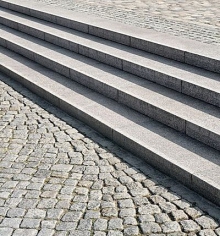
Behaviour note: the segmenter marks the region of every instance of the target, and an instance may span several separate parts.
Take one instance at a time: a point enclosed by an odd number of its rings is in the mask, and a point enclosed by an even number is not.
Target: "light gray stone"
[[[41,209],[29,209],[25,216],[26,218],[43,219],[46,215],[46,211]]]
[[[161,212],[160,208],[156,205],[144,205],[146,206],[142,206],[138,208],[138,212],[142,215],[149,214],[154,214],[159,213]]]
[[[98,211],[93,210],[89,210],[85,213],[85,217],[84,215],[85,219],[96,219],[100,218],[100,212]]]
[[[95,210],[99,209],[101,203],[100,202],[102,201],[92,201],[94,200],[88,202],[88,206],[87,206],[89,210]]]
[[[123,220],[119,218],[112,218],[114,219],[110,219],[108,225],[108,229],[111,230],[118,230],[123,229],[123,223],[122,225],[123,221]]]
[[[21,218],[5,218],[1,223],[1,227],[6,228],[8,227],[13,228],[19,228],[20,224],[22,220]]]
[[[86,209],[87,205],[86,203],[82,202],[76,202],[72,204],[71,203],[71,208],[70,209],[74,211],[78,211],[82,212]]]
[[[100,231],[103,230],[103,231],[107,229],[107,220],[105,219],[100,219],[102,218],[98,219],[94,222],[94,230]]]
[[[102,209],[102,216],[107,217],[115,217],[119,214],[118,213],[117,209],[112,207],[113,208],[106,208]]]
[[[57,222],[56,220],[42,220],[41,224],[41,228],[43,228],[54,229]]]
[[[130,226],[124,229],[124,235],[128,236],[132,236],[139,235],[139,228],[136,226]]]
[[[107,236],[123,236],[123,233],[119,231],[115,230],[109,230],[107,234]]]
[[[163,213],[157,213],[159,214],[155,214],[155,219],[157,223],[162,223],[166,222],[171,221],[171,220],[168,215],[169,214]]]
[[[185,211],[188,215],[194,219],[202,215],[203,213],[200,209],[196,208],[188,208],[186,209],[185,210]]]
[[[208,216],[202,216],[194,220],[204,229],[216,229],[214,228],[218,227],[217,221],[216,223],[215,220]]]
[[[22,236],[26,235],[31,236],[36,236],[38,232],[38,230],[34,229],[16,229],[13,234],[13,236]]]
[[[2,235],[7,236],[11,236],[13,231],[13,229],[12,228],[8,228],[4,227],[6,228],[0,228],[0,235],[1,235],[4,236]]]
[[[183,210],[175,210],[177,211],[172,211],[171,214],[175,221],[187,220],[188,218],[188,217]]]
[[[119,207],[122,208],[130,208],[134,207],[133,201],[130,199],[126,199],[124,200],[119,200],[118,203]]]
[[[141,230],[142,230],[144,234],[156,233],[160,233],[161,231],[161,227],[159,226],[160,225],[154,222],[144,222],[146,223],[142,223],[140,224]]]
[[[220,228],[217,228],[215,231],[215,233],[219,236],[220,234]]]
[[[144,214],[146,215],[142,215],[138,216],[138,218],[141,223],[148,222],[155,222],[155,219],[153,215],[149,214]],[[158,223],[160,223],[159,221]]]
[[[215,232],[213,230],[209,229],[203,229],[205,230],[201,230],[199,233],[199,236],[216,236]]]
[[[106,233],[101,231],[94,231],[94,236],[106,236]]]
[[[68,212],[62,217],[62,221],[68,222],[77,221],[81,218],[82,214],[82,212],[76,211],[71,211],[73,212]]]
[[[50,219],[54,219],[55,220],[60,219],[60,218],[62,215],[64,211],[61,209],[48,209],[47,212],[47,217],[45,218]]]
[[[132,217],[125,217],[123,223],[125,225],[137,225],[137,221],[136,218]]]
[[[131,217],[136,215],[136,212],[134,208],[123,208],[125,209],[121,209],[119,212],[119,216],[123,218],[126,217],[131,216]]]
[[[199,231],[200,229],[199,225],[192,220],[183,220],[185,221],[181,221],[180,223],[183,228],[184,232],[189,233],[193,232],[194,233]]]
[[[7,215],[7,216],[11,218],[15,218],[24,216],[25,212],[25,210],[21,208],[16,208],[8,210]]]
[[[51,170],[56,171],[60,171],[69,172],[72,168],[74,166],[70,165],[62,164],[56,164],[58,165],[54,165],[51,169]]]
[[[36,219],[27,218],[23,219],[21,224],[21,228],[24,228],[37,229],[40,225],[41,220],[40,219]]]
[[[45,229],[41,229],[38,234],[38,236],[45,236],[45,235],[49,236],[53,236],[55,232],[54,230],[50,229],[49,229],[43,228]]]
[[[56,225],[56,230],[61,231],[66,231],[75,230],[77,226],[77,222],[73,221],[75,222],[61,222]]]
[[[165,223],[161,225],[162,231],[163,233],[167,233],[180,232],[181,230],[180,225],[176,222],[168,221],[170,222],[165,222]]]
[[[165,202],[167,203],[160,203],[159,205],[161,209],[167,213],[174,212],[172,211],[176,211],[176,206],[173,204],[169,202]]]
[[[90,236],[90,231],[85,230],[81,231],[83,230],[74,230],[72,231],[71,231],[69,235],[72,236]]]
[[[77,228],[79,230],[91,230],[92,224],[92,220],[88,219],[84,220],[86,219],[81,219]]]
[[[57,200],[55,199],[42,199],[39,203],[37,207],[43,209],[49,209],[54,207],[57,202]]]

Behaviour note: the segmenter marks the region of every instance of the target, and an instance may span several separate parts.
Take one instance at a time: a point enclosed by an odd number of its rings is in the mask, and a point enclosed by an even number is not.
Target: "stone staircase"
[[[34,92],[71,115],[81,120],[121,146],[144,159],[149,163],[167,174],[177,179],[213,202],[220,205],[220,82],[220,47],[196,42],[129,26],[96,18],[49,6],[22,0],[0,0],[0,71],[20,82]]]

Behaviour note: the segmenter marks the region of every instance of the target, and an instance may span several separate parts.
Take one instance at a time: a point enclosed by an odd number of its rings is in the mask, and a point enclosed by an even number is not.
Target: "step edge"
[[[153,68],[136,64],[131,60],[127,60],[123,58],[119,58],[119,56],[112,55],[94,48],[91,49],[98,53],[109,56],[112,59],[116,59],[116,61],[122,63],[114,63],[110,60],[108,64],[102,57],[98,58],[91,55],[88,55],[90,47],[83,44],[73,42],[58,36],[55,34],[46,32],[37,28],[31,27],[26,25],[22,23],[11,20],[15,25],[13,26],[8,24],[1,21],[1,18],[6,18],[0,16],[0,22],[4,25],[18,31],[38,38],[44,41],[55,45],[74,52],[75,53],[85,56],[103,63],[107,65],[112,66],[118,69],[124,70],[126,72],[133,74],[149,81],[151,81],[163,86],[174,90],[184,94],[203,101],[216,106],[220,107],[220,101],[218,101],[217,97],[220,97],[220,92],[216,91],[204,86],[199,85],[188,80],[184,80],[184,79],[177,76],[175,77],[165,72],[159,71]],[[139,74],[143,72],[136,71],[132,69],[128,70],[124,65],[128,63],[134,66],[143,67],[143,70],[147,70],[146,75]],[[19,25],[25,26],[34,30],[34,33],[26,29],[19,29]],[[81,47],[86,48],[88,53],[82,52]],[[158,79],[162,74],[163,80]],[[70,45],[70,43],[76,44],[76,46]],[[170,82],[170,78],[176,81]],[[195,92],[192,91],[192,88],[193,88],[197,91]],[[153,79],[150,75],[151,73],[153,77],[157,77]],[[41,33],[36,35],[37,32]],[[186,89],[190,87],[191,89]]]
[[[124,134],[120,133],[120,131],[116,129],[115,130],[100,121],[96,120],[97,125],[90,121],[90,116],[87,116],[83,121],[96,130],[127,150],[138,156],[142,158],[148,163],[165,173],[176,179],[191,189],[197,192],[214,203],[219,205],[220,199],[220,186],[219,188],[210,184],[206,179],[202,179],[202,177],[197,177],[200,181],[204,182],[206,187],[200,187],[195,185],[192,179],[196,177],[196,173],[189,173],[189,170],[183,168],[170,162],[167,158],[158,153],[154,150],[150,150],[149,148],[145,147],[136,141],[128,137]],[[78,109],[80,108],[73,107],[73,112],[71,112],[62,105],[67,102],[61,102],[59,97],[55,95],[51,94],[36,84],[34,84],[26,78],[21,75],[12,69],[7,68],[0,64],[0,71],[11,77],[21,83],[33,92],[36,93],[53,104],[76,118],[81,118],[82,114]],[[180,176],[173,175],[172,169],[175,167]],[[210,192],[207,193],[206,188],[212,189],[215,194],[210,196]],[[182,175],[186,175],[187,174],[188,178],[183,181]],[[160,159],[160,163],[163,164],[158,166],[157,160]],[[101,125],[104,129],[101,129],[101,132],[99,128]],[[156,158],[156,161],[149,161]],[[127,145],[127,143],[131,143],[133,145]],[[104,130],[107,132],[102,132]],[[218,194],[216,197],[216,192]]]
[[[87,33],[104,38],[143,50],[175,60],[206,69],[215,72],[220,73],[220,59],[219,61],[220,46],[206,44],[187,39],[183,39],[164,33],[157,32],[152,30],[138,28],[133,26],[123,24],[108,20],[102,21],[97,17],[91,16],[81,13],[80,14],[74,13],[74,17],[71,11],[67,10],[59,10],[59,12],[57,7],[40,4],[33,9],[33,5],[25,0],[19,0],[19,6],[16,0],[0,0],[0,6],[16,11],[31,15],[43,19],[44,19],[47,14],[47,20],[57,24],[71,26],[74,30],[73,23],[76,22],[77,26],[76,28],[80,31],[79,25],[84,26],[82,31],[88,31]],[[27,10],[21,10],[23,6]],[[44,6],[44,10],[42,12],[42,6]],[[39,11],[44,13],[39,15]]]
[[[132,101],[129,101],[129,104],[120,97],[125,93],[117,88],[113,88],[116,92],[117,96],[112,96],[106,90],[102,94],[109,97],[114,100],[142,113],[142,114],[149,116],[154,119],[177,130],[177,131],[182,132],[189,136],[210,146],[220,151],[220,144],[219,139],[220,135],[215,133],[212,131],[198,124],[195,124],[189,120],[184,119],[184,118],[170,112],[167,112],[166,110],[145,102],[148,109],[149,110],[147,114],[144,111],[141,105],[139,111],[132,105]],[[86,86],[86,85],[78,80],[72,75],[73,71],[85,77],[93,80],[103,85],[108,88],[112,86],[107,85],[102,82],[75,69],[75,70],[68,67],[59,62],[52,60],[52,58],[45,57],[38,53],[25,48],[14,42],[10,42],[9,47],[7,41],[5,47],[13,51],[16,49],[16,53],[17,53],[23,55],[24,51],[21,54],[20,49],[24,49],[27,51],[25,56],[31,60],[35,61],[37,63],[47,67],[49,69],[53,70],[58,73]],[[65,69],[63,71],[59,71],[57,66],[52,66],[53,64],[60,65]],[[136,98],[132,99],[138,100],[142,105],[142,100]],[[50,67],[46,65],[46,61],[50,62]],[[35,55],[45,60],[47,61],[40,60],[39,58],[37,59]],[[98,92],[94,86],[93,87],[89,86],[92,89]],[[162,116],[162,121],[159,117],[158,111]],[[15,48],[11,48],[11,45],[15,46]],[[157,113],[152,111],[156,109]],[[204,131],[206,135],[204,139]],[[57,68],[56,71],[52,68]],[[131,98],[134,96],[130,95],[130,96]],[[167,119],[170,122],[166,122]],[[173,119],[175,121],[173,124]],[[165,115],[166,118],[163,117]],[[127,95],[129,96],[128,92]],[[214,142],[210,141],[213,140]]]

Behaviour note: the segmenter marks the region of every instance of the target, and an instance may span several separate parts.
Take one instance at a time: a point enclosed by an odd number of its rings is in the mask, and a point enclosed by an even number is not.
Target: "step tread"
[[[19,12],[62,25],[66,25],[71,28],[107,39],[134,47],[138,47],[147,51],[170,58],[198,66],[213,71],[220,72],[219,68],[220,62],[219,53],[220,55],[220,47],[202,43],[191,40],[173,36],[165,33],[156,32],[152,30],[144,29],[129,25],[127,25],[109,20],[102,21],[99,17],[96,17],[82,13],[76,13],[72,14],[72,11],[53,6],[48,5],[44,3],[39,3],[35,4],[26,0],[1,0],[0,3],[2,7],[11,9]]]
[[[142,146],[162,157],[160,164],[164,162],[172,163],[170,165],[178,166],[183,170],[190,174],[190,178],[194,180],[191,175],[205,182],[210,182],[217,190],[220,199],[220,185],[219,181],[220,175],[220,163],[219,152],[163,125],[130,109],[83,86],[43,67],[21,56],[2,48],[1,48],[0,60],[1,64],[0,69],[4,71],[2,68],[8,68],[35,85],[31,87],[40,87],[49,92],[58,98],[60,106],[61,107],[66,103],[81,111],[89,117],[93,117],[110,129],[110,135],[115,142],[122,135],[127,137]],[[152,163],[155,161],[148,159]]]
[[[118,58],[150,69],[177,79],[183,81],[205,88],[216,93],[220,93],[220,80],[219,75],[211,72],[168,59],[132,48],[102,39],[91,35],[76,31],[31,17],[19,14],[6,9],[0,8],[1,13],[1,17],[3,17],[38,30],[47,34],[57,35],[61,38],[64,38],[79,45],[91,48],[91,49],[110,55]],[[117,66],[122,63],[120,61],[116,62]]]
[[[60,48],[56,46],[24,34],[10,29],[5,32],[6,27],[2,27],[0,37],[8,40],[31,50],[60,63],[66,67],[73,68],[78,71],[89,76],[94,79],[117,89],[116,94],[111,96],[117,96],[118,90],[131,95],[154,106],[172,114],[184,120],[197,125],[220,136],[220,109],[193,98],[187,96],[153,83],[128,74],[124,72],[79,55]]]

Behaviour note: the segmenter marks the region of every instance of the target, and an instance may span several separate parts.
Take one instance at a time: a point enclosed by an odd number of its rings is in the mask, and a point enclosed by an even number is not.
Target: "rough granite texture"
[[[121,0],[110,0],[108,1],[94,0],[31,0],[37,2],[42,2],[71,10],[74,12],[83,12],[101,17],[104,19],[110,19],[115,21],[137,26],[143,28],[152,29],[159,32],[165,32],[174,35],[210,44],[220,45],[220,16],[219,12],[220,6],[220,1],[216,0],[209,0],[181,1],[169,0],[165,1],[161,0],[150,1],[144,0],[131,1]]]
[[[183,194],[187,188],[149,166],[139,159],[120,148],[79,121],[72,118],[37,96],[33,94],[17,83],[1,75],[0,80],[0,226],[0,235],[4,236],[33,235],[55,236],[62,235],[108,235],[149,235],[153,234],[170,235],[219,235],[219,219],[212,216],[212,212],[217,211],[218,207],[199,197],[188,189],[187,194]],[[176,186],[177,192],[171,191],[172,186]]]

